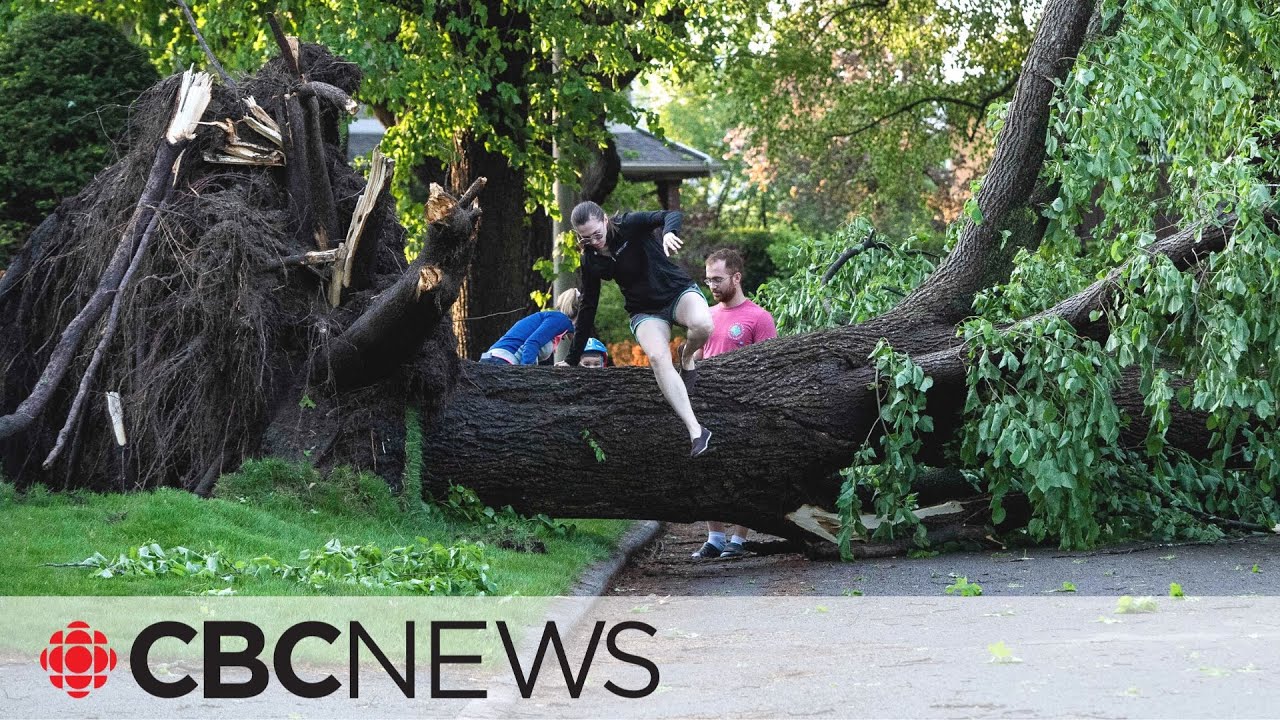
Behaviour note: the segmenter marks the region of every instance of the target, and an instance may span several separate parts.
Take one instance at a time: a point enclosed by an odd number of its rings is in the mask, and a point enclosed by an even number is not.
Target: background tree
[[[6,265],[10,249],[24,241],[30,232],[63,198],[79,191],[93,176],[114,160],[112,142],[124,126],[130,103],[159,78],[143,53],[109,25],[80,16],[48,13],[36,15],[24,21],[5,25],[0,36],[0,269]]]
[[[931,0],[891,0],[860,2],[822,1],[779,5],[757,27],[749,40],[714,62],[701,65],[689,83],[673,90],[674,101],[665,105],[662,120],[681,141],[694,139],[745,169],[736,186],[722,184],[708,200],[709,212],[720,223],[766,226],[771,216],[810,232],[828,232],[862,213],[889,235],[935,234],[957,216],[960,196],[985,165],[992,137],[982,126],[988,110],[1008,99],[1031,36],[1027,20],[1039,13],[1039,4],[938,3]],[[718,135],[706,126],[719,120]]]

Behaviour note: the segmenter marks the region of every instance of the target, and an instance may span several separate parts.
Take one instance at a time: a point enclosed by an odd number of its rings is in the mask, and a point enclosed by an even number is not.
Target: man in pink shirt
[[[768,312],[747,298],[742,289],[743,258],[733,249],[721,249],[710,254],[706,260],[706,281],[717,303],[710,310],[714,325],[713,331],[695,359],[709,358],[778,336],[774,321]],[[696,559],[741,557],[744,553],[743,547],[748,531],[744,526],[736,525],[731,528],[730,540],[726,542],[725,525],[711,520],[708,524],[708,540],[692,557]]]

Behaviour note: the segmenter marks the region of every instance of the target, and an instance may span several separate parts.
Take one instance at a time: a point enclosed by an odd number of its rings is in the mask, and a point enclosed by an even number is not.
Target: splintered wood
[[[443,271],[438,267],[430,265],[426,265],[419,269],[419,276],[417,285],[415,291],[415,302],[424,293],[432,290],[438,286],[443,277]]]
[[[395,162],[382,154],[379,149],[374,149],[372,164],[366,188],[359,198],[352,216],[345,242],[347,249],[341,273],[342,287],[350,287],[353,263],[363,230],[370,212],[376,207],[377,199],[390,178]]]
[[[435,223],[444,219],[459,204],[439,184],[433,183],[430,186],[430,193],[425,210],[426,218],[429,223]]]
[[[125,433],[123,407],[121,397],[118,392],[110,391],[106,393],[108,414],[117,445],[123,447],[127,445],[127,438]]]
[[[279,126],[256,102],[252,97],[247,97],[244,105],[250,110],[240,121],[276,146],[273,148],[246,141],[239,137],[236,127],[236,122],[226,118],[201,124],[217,126],[226,134],[225,145],[217,152],[205,151],[202,157],[208,162],[220,164],[263,166],[283,166],[287,159],[282,151],[283,141]]]
[[[341,242],[337,247],[333,266],[331,272],[328,291],[328,301],[331,307],[337,307],[341,302],[342,280],[342,274],[341,269],[349,257],[348,249],[346,242]]]

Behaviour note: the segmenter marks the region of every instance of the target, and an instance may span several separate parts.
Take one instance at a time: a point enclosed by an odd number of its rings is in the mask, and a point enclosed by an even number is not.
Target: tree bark
[[[455,192],[461,191],[463,181],[476,177],[488,177],[492,189],[481,198],[486,216],[476,239],[475,259],[467,273],[463,291],[453,311],[455,333],[464,357],[476,359],[515,322],[535,309],[529,294],[543,282],[533,268],[534,261],[548,254],[550,247],[550,221],[542,211],[528,213],[525,209],[525,177],[501,153],[485,149],[479,142],[467,141],[464,145],[467,163],[457,167],[452,185]]]

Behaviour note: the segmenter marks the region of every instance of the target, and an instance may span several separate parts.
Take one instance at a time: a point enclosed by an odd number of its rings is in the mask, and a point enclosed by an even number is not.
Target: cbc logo
[[[108,645],[107,637],[101,632],[93,630],[84,621],[73,621],[65,629],[54,632],[50,638],[49,645],[40,655],[40,665],[48,674],[50,682],[54,687],[65,690],[71,698],[84,698],[94,689],[100,688],[105,684],[108,674],[117,665],[117,654]]]

